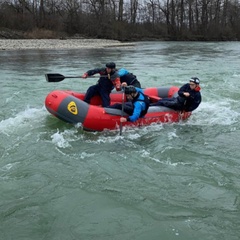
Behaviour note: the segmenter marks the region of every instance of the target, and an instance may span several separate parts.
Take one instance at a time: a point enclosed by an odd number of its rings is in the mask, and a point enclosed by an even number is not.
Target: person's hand
[[[126,84],[128,83],[124,82],[121,84],[122,88],[124,88],[128,85]]]
[[[121,86],[120,85],[116,85],[115,89],[116,87],[116,91],[121,91]]]
[[[123,117],[120,118],[120,122],[124,123],[122,122],[127,122],[127,118]]]
[[[113,83],[115,85],[116,91],[121,91],[121,85],[120,78],[119,77],[115,79]]]
[[[84,73],[82,76],[82,78],[87,78],[88,77],[88,73]]]
[[[187,97],[191,96],[190,95],[190,93],[188,92],[184,92],[183,95]]]

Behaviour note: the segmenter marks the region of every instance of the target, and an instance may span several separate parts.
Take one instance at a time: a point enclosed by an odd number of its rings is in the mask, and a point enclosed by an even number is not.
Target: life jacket
[[[134,80],[137,80],[136,76],[131,73],[128,73],[128,74],[121,76],[120,79],[121,83],[126,82],[128,86],[129,85],[134,85],[132,84],[136,81]]]
[[[111,79],[112,75],[113,75],[115,74],[111,72],[109,75],[106,70],[104,70],[100,72],[100,77],[97,83],[100,87],[101,85],[101,88],[108,92],[111,92],[114,87],[114,84],[112,80]],[[102,75],[104,76],[101,76]]]
[[[136,98],[134,98],[132,102],[133,102],[133,103],[138,101],[146,103],[145,104],[145,110],[142,110],[140,116],[141,117],[143,117],[147,112],[150,105],[150,101],[149,97],[142,93],[143,92],[138,92],[138,96],[137,94]],[[144,98],[145,99],[139,99],[140,93]]]

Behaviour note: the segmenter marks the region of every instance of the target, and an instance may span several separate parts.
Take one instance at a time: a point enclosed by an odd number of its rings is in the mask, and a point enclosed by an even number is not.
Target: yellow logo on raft
[[[67,109],[68,107],[68,112],[69,110],[72,114],[77,115],[78,114],[78,110],[75,102],[73,101],[71,101],[68,105]]]

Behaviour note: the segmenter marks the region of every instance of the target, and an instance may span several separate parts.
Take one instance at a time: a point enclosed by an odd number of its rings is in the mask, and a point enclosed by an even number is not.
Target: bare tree
[[[200,39],[211,40],[240,39],[240,0],[124,0],[22,0],[0,0],[0,27],[4,27],[26,31],[31,31],[38,28],[55,31],[64,31],[70,34],[78,33],[94,37],[116,38],[127,39],[134,37],[162,36],[177,40],[181,39]]]
[[[123,0],[119,0],[119,8],[118,17],[118,21],[123,21],[123,7],[124,1]]]
[[[131,23],[136,23],[137,16],[138,4],[138,0],[130,0],[131,6],[130,10],[131,14]]]

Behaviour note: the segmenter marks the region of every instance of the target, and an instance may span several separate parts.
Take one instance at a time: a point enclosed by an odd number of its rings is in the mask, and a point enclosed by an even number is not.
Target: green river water
[[[239,149],[240,135],[240,42],[140,42],[131,47],[101,49],[0,51],[0,58],[0,185],[0,240],[153,240],[240,240],[240,153]],[[78,76],[90,69],[103,66],[110,61],[115,61],[118,68],[123,67],[136,74],[144,87],[169,86],[180,86],[186,83],[190,77],[197,76],[201,81],[202,103],[187,121],[173,124],[162,124],[132,129],[124,129],[121,137],[118,131],[86,132],[80,128],[63,122],[49,114],[43,105],[47,94],[54,89],[69,89],[77,91],[86,91],[89,86],[95,83],[96,79],[69,79],[56,83],[47,83],[44,76],[45,73],[60,73],[64,75]]]

